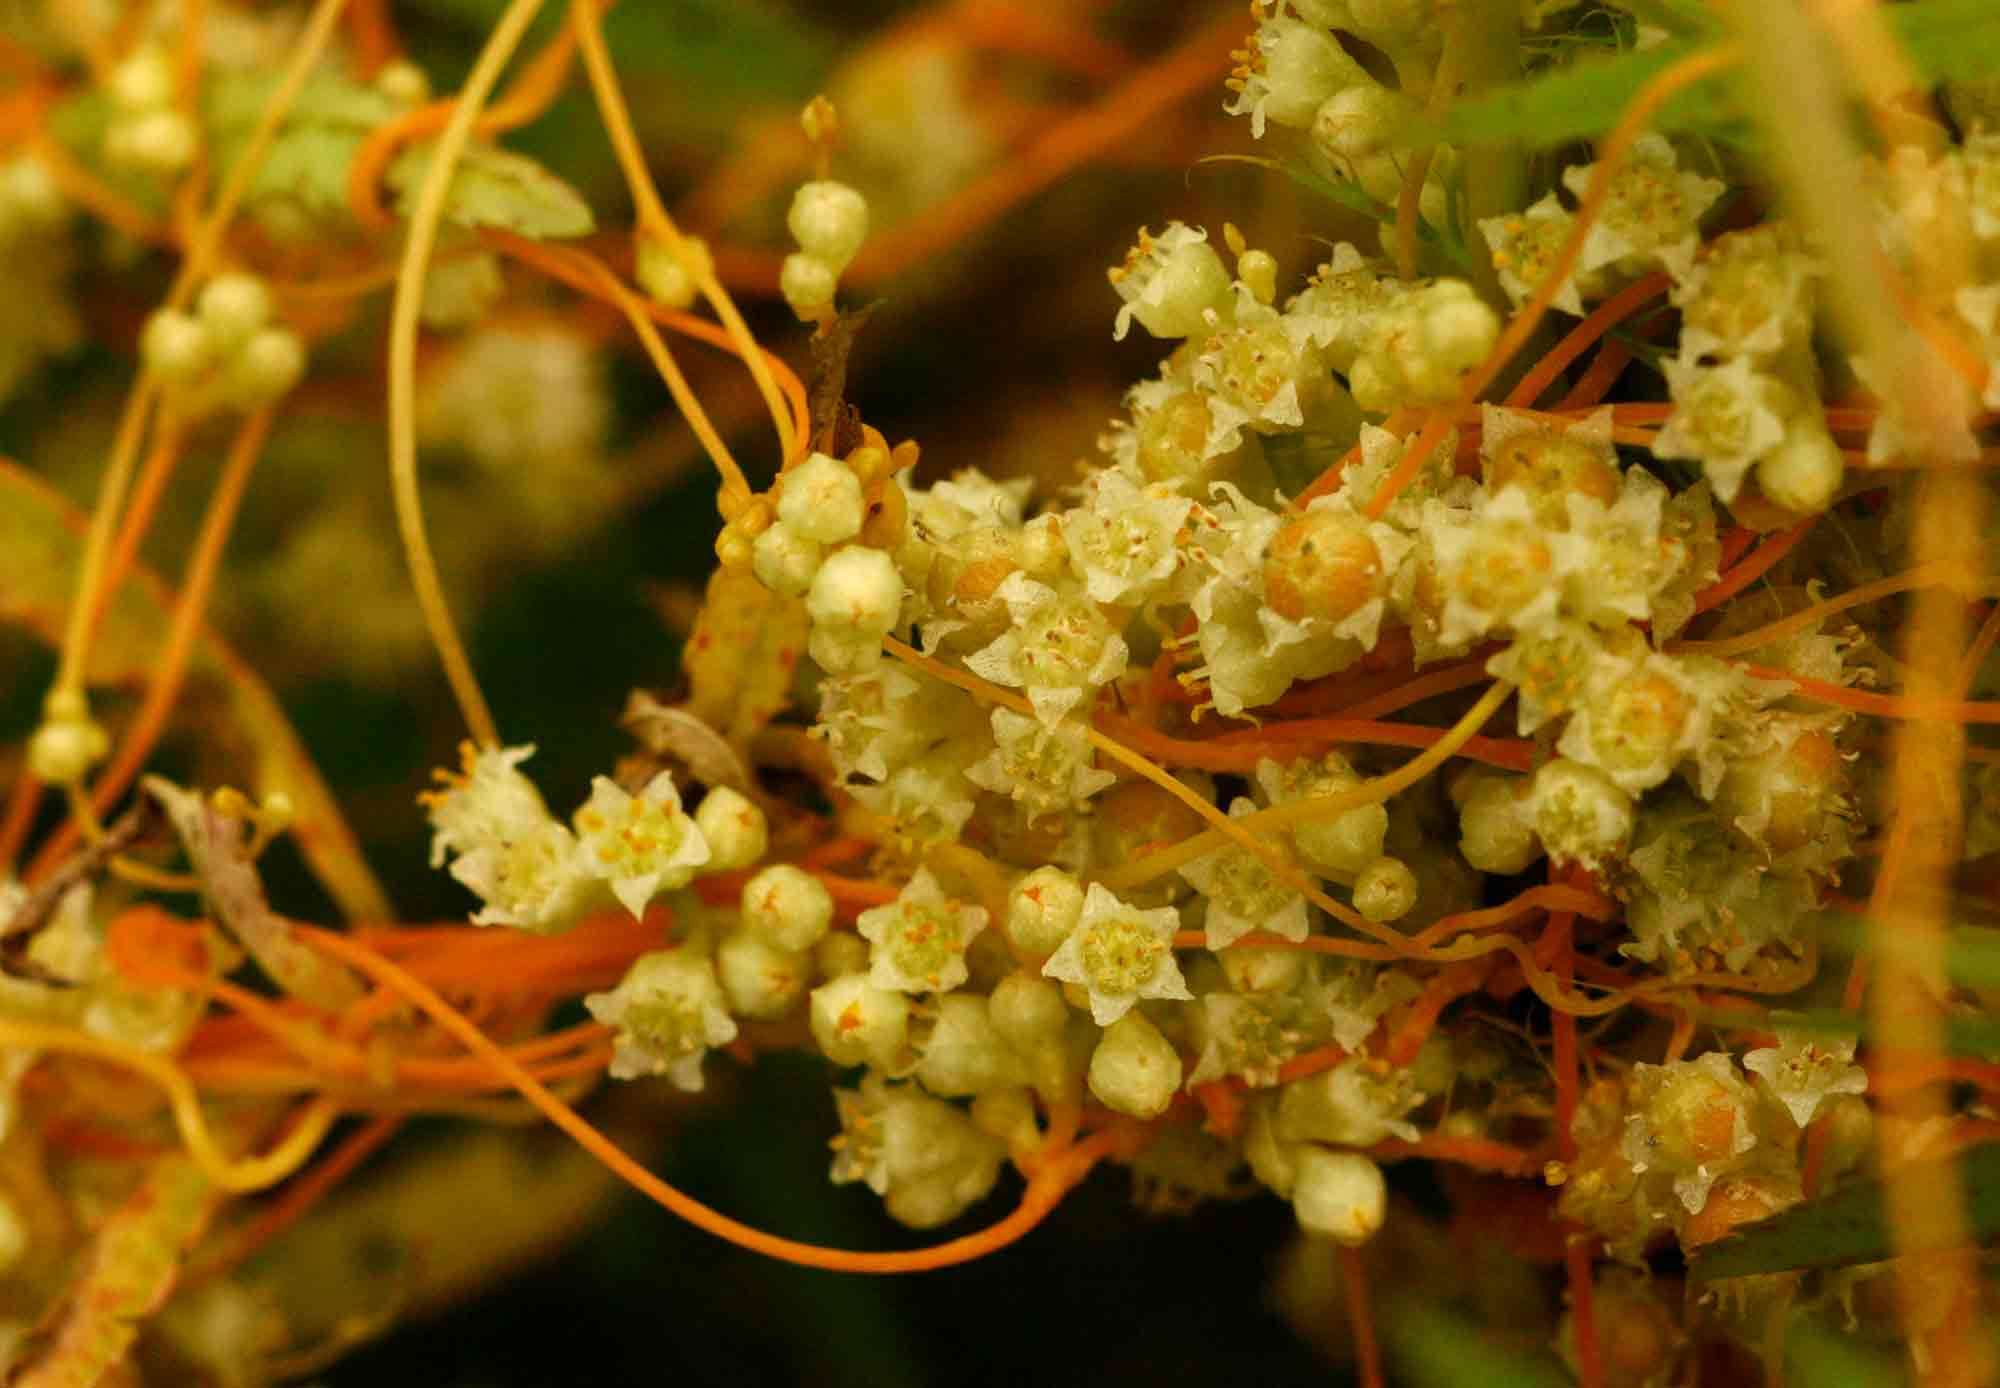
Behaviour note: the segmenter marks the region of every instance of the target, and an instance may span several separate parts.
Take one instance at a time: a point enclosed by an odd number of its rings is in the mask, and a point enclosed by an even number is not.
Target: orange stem
[[[935,1246],[905,1252],[867,1253],[827,1248],[775,1236],[739,1222],[695,1200],[642,1167],[419,979],[384,957],[341,935],[308,927],[294,927],[299,938],[404,997],[479,1057],[545,1116],[628,1184],[692,1225],[744,1249],[796,1265],[853,1273],[888,1274],[929,1270],[975,1260],[1014,1242],[1037,1226],[1098,1161],[1131,1141],[1122,1130],[1103,1133],[1047,1158],[1037,1170],[1016,1210],[991,1227]]]
[[[105,813],[136,777],[161,735],[180,690],[220,561],[251,473],[260,454],[273,418],[273,409],[267,406],[250,415],[238,432],[216,486],[171,617],[168,635],[138,714],[124,736],[117,754],[91,789],[91,802],[99,816]],[[49,871],[81,832],[81,826],[71,818],[46,841],[29,867],[31,879]]]
[[[1454,407],[1434,412],[1394,469],[1386,476],[1365,509],[1368,517],[1379,518],[1416,476],[1423,463],[1440,444],[1456,418],[1462,417],[1531,337],[1579,260],[1585,239],[1610,194],[1613,176],[1655,112],[1678,92],[1734,64],[1740,55],[1732,44],[1692,54],[1657,73],[1636,94],[1601,149],[1570,234],[1532,296],[1522,304],[1483,363],[1465,376]]]
[[[1798,544],[1812,527],[1817,518],[1809,517],[1765,541],[1746,559],[1735,565],[1715,582],[1696,594],[1696,612],[1704,612],[1719,606],[1741,592],[1768,572]]]
[[[1594,1311],[1593,1258],[1592,1239],[1573,1234],[1565,1246],[1565,1261],[1571,1304],[1579,1388],[1604,1388],[1605,1379]]]
[[[1631,316],[1647,303],[1666,292],[1672,281],[1663,272],[1641,278],[1598,306],[1575,327],[1526,374],[1507,395],[1505,403],[1510,406],[1531,406],[1569,365],[1603,337],[1610,329]]]
[[[1350,1324],[1354,1340],[1362,1388],[1383,1388],[1385,1380],[1371,1311],[1366,1267],[1360,1249],[1342,1246],[1340,1253]]]

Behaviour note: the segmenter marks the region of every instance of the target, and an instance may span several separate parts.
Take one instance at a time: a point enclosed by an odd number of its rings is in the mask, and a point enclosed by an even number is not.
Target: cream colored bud
[[[1164,1112],[1181,1086],[1184,1071],[1179,1054],[1152,1023],[1137,1009],[1128,1012],[1106,1029],[1091,1057],[1086,1081],[1092,1093],[1110,1109],[1141,1119],[1152,1119]]]
[[[709,857],[703,871],[708,873],[733,871],[751,865],[763,857],[768,847],[768,826],[763,810],[739,792],[724,785],[709,790],[692,816],[709,848]]]
[[[1366,1242],[1382,1225],[1386,1212],[1386,1184],[1378,1166],[1368,1158],[1357,1153],[1307,1146],[1299,1152],[1292,1201],[1301,1226],[1311,1233],[1326,1236],[1347,1247],[1356,1247]]]
[[[828,1058],[838,1065],[874,1064],[885,1069],[900,1069],[908,1037],[910,1002],[905,994],[871,987],[865,974],[856,973],[837,978],[812,991],[810,1006],[810,1025],[815,1040]]]
[[[1044,866],[1025,875],[1010,894],[1008,912],[1004,928],[1010,943],[1024,955],[1040,959],[1054,953],[1079,921],[1085,899],[1084,889],[1075,877],[1054,866]]]
[[[805,952],[780,950],[759,936],[744,930],[728,933],[717,945],[715,960],[716,973],[733,1014],[757,1020],[771,1020],[786,1016],[802,998],[811,976],[811,959]]]
[[[744,928],[781,950],[800,951],[812,948],[826,937],[835,909],[829,890],[813,875],[791,864],[775,864],[760,871],[745,884],[739,903]],[[867,950],[865,944],[857,951],[865,969]]]
[[[1418,884],[1412,869],[1403,860],[1385,856],[1370,863],[1357,876],[1352,894],[1354,907],[1367,919],[1380,923],[1398,920],[1414,908],[1418,897]]]

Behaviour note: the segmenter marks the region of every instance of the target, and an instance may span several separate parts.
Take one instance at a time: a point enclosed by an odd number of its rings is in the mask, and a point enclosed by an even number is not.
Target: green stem
[[[1526,154],[1518,138],[1466,146],[1462,153],[1463,189],[1461,238],[1471,251],[1470,280],[1485,298],[1504,312],[1510,308],[1477,225],[1481,219],[1521,210],[1527,199]],[[1462,0],[1448,21],[1455,25],[1454,39],[1461,50],[1460,87],[1455,99],[1472,98],[1487,89],[1516,82],[1521,78],[1520,7],[1514,0]]]

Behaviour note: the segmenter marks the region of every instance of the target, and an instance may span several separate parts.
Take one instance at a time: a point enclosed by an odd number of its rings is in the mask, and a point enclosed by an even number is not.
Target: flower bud
[[[728,872],[748,866],[763,858],[768,846],[768,826],[763,811],[741,793],[724,785],[710,790],[699,805],[693,818],[710,850],[705,872]]]
[[[752,1019],[771,1020],[785,1016],[800,1000],[810,979],[811,963],[806,952],[781,950],[759,936],[746,931],[735,931],[725,935],[716,948],[715,968],[732,1014]]]
[[[790,864],[776,864],[759,871],[743,888],[740,905],[743,928],[780,950],[801,951],[815,947],[826,936],[835,908],[829,891],[816,877]],[[858,952],[865,962],[865,947]]]
[[[892,629],[902,606],[903,583],[892,559],[882,552],[851,545],[830,554],[816,575],[806,597],[807,610],[816,626],[876,641]]]
[[[200,375],[212,362],[214,353],[209,333],[203,324],[191,314],[179,310],[159,309],[149,316],[141,332],[140,349],[144,365],[164,381],[173,384],[185,383]]]
[[[1299,1222],[1308,1232],[1329,1237],[1346,1247],[1357,1247],[1367,1241],[1382,1225],[1386,1211],[1386,1184],[1377,1164],[1361,1154],[1308,1146],[1299,1152],[1292,1201]]]
[[[679,255],[673,247],[649,236],[640,238],[636,260],[636,277],[640,285],[653,300],[668,308],[683,310],[690,308],[698,297],[700,278],[713,273],[713,259],[707,243],[699,237],[682,234],[679,238]]]
[[[225,386],[231,399],[246,408],[254,408],[273,401],[291,390],[303,376],[306,366],[306,354],[303,342],[296,333],[284,328],[265,328],[254,333],[228,362]]]
[[[1398,920],[1414,908],[1418,895],[1418,884],[1412,869],[1400,859],[1385,856],[1374,860],[1357,875],[1352,895],[1355,908],[1367,919],[1380,923]]]
[[[825,549],[816,541],[805,537],[784,523],[778,523],[768,527],[757,535],[751,546],[751,566],[756,578],[774,593],[782,597],[799,597],[808,591],[823,559]]]
[[[238,272],[224,272],[211,279],[196,299],[196,312],[217,350],[226,354],[234,351],[267,323],[271,312],[271,296],[263,281],[254,275]]]
[[[1813,515],[1825,510],[1837,496],[1844,474],[1844,461],[1840,451],[1823,427],[1813,420],[1793,420],[1779,446],[1756,464],[1755,473],[1759,488],[1767,499],[1791,512]]]
[[[1525,795],[1529,785],[1525,778],[1481,774],[1472,778],[1461,808],[1460,851],[1468,863],[1481,872],[1509,875],[1523,872],[1542,856],[1542,846],[1534,831]]]
[[[958,992],[939,999],[938,1015],[915,1076],[930,1092],[945,1097],[969,1096],[992,1090],[1021,1087],[1027,1080],[1027,1071],[1020,1057],[1011,1049],[991,1018],[986,998]]]
[[[800,186],[787,214],[787,226],[803,252],[825,264],[836,277],[853,259],[868,234],[869,218],[867,201],[856,189],[832,180],[817,180]]]
[[[826,544],[837,544],[850,540],[860,531],[866,513],[860,479],[849,466],[825,454],[813,453],[783,475],[777,509],[778,521],[798,535]]]
[[[811,992],[810,1028],[823,1053],[837,1065],[873,1064],[886,1069],[900,1069],[907,1043],[910,1005],[906,995],[870,986],[866,974],[856,973],[837,978]]]
[[[1028,1052],[1060,1042],[1069,1017],[1069,1008],[1056,984],[1025,972],[1015,972],[995,986],[988,1003],[991,1020],[999,1035],[1018,1050]]]
[[[824,261],[803,252],[789,254],[782,263],[780,278],[780,290],[787,303],[802,321],[816,321],[830,313],[838,283],[838,271]]]
[[[1183,1068],[1179,1055],[1156,1027],[1137,1010],[1131,1010],[1105,1030],[1090,1059],[1087,1082],[1092,1093],[1111,1109],[1143,1120],[1156,1117],[1165,1111],[1182,1084]]]
[[[1053,866],[1043,866],[1024,876],[1011,893],[1004,932],[1017,951],[1032,958],[1044,958],[1053,953],[1076,925],[1085,899],[1084,889],[1074,876]]]

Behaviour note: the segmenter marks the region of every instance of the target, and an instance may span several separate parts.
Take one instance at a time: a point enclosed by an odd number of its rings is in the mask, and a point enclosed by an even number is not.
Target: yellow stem
[[[634,201],[641,234],[652,236],[668,247],[695,283],[728,332],[764,400],[777,431],[783,462],[790,463],[799,455],[800,445],[782,396],[755,339],[730,296],[712,272],[687,254],[679,231],[665,207],[647,165],[602,34],[597,0],[573,0],[572,15],[583,59],[604,124]],[[732,481],[725,472],[725,487]]]
[[[598,282],[626,316],[685,419],[721,475],[725,492],[734,490],[746,501],[753,492],[742,470],[681,370],[647,311],[643,300],[600,262],[578,251],[568,256],[585,273]]]
[[[470,734],[483,747],[499,746],[498,731],[449,610],[425,529],[417,473],[415,370],[418,323],[429,259],[437,238],[450,182],[480,113],[506,65],[541,6],[542,0],[512,0],[482,49],[434,150],[412,211],[393,304],[389,340],[388,383],[389,464],[398,526],[422,614]]]
[[[191,239],[188,252],[165,300],[164,308],[182,307],[213,263],[227,226],[305,81],[323,55],[347,0],[319,0],[305,27],[291,62],[219,191],[214,205]],[[97,605],[112,533],[120,514],[159,385],[150,371],[142,369],[127,400],[86,538],[75,603],[70,611],[55,690],[82,692],[91,640],[90,614]]]
[[[305,1162],[339,1116],[338,1106],[326,1099],[313,1101],[289,1133],[271,1150],[258,1156],[232,1159],[223,1152],[202,1111],[196,1087],[175,1061],[132,1046],[50,1024],[0,1018],[0,1044],[11,1049],[48,1051],[88,1057],[126,1068],[151,1080],[166,1094],[177,1129],[191,1157],[220,1189],[239,1193],[260,1190],[280,1182]]]
[[[1470,740],[1513,692],[1514,685],[1498,680],[1440,740],[1398,769],[1334,794],[1299,799],[1229,821],[1231,828],[1248,836],[1332,817],[1385,800],[1420,781],[1458,752]],[[1145,855],[1101,875],[1100,880],[1114,890],[1141,885],[1221,847],[1221,836],[1211,830],[1160,852]],[[1389,939],[1401,943],[1400,933],[1386,932]]]

